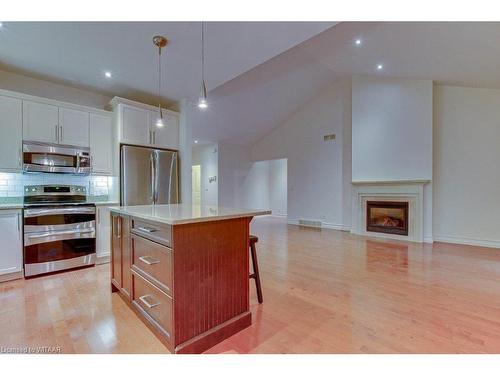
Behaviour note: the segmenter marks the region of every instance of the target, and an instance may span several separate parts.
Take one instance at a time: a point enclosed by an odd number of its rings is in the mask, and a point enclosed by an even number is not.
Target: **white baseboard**
[[[424,236],[423,241],[425,243],[431,243],[431,245],[434,241],[434,238],[431,236]]]
[[[0,275],[0,282],[4,282],[13,280],[17,279],[21,279],[25,276],[24,275],[23,271],[19,271],[15,272],[6,274]]]
[[[349,231],[350,233],[351,228],[352,227],[341,224],[336,224],[323,222],[322,224],[322,228],[338,230],[343,231]]]
[[[316,229],[331,229],[343,231],[350,231],[351,227],[340,224],[337,224],[322,222],[321,227]],[[288,218],[287,223],[293,225],[299,225],[299,219],[289,219]],[[305,225],[300,225],[302,226],[304,226]],[[317,227],[312,227],[315,228]]]
[[[110,262],[110,255],[108,252],[108,255],[105,255],[97,257],[96,261],[96,265],[108,263]]]
[[[450,236],[446,236],[438,235],[434,237],[434,241],[468,245],[474,246],[478,246],[494,248],[500,248],[500,240],[486,240],[466,237]]]

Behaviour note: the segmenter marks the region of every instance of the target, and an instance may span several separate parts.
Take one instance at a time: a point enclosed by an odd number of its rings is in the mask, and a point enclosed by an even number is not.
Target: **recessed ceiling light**
[[[383,69],[383,64],[378,64],[376,68],[378,69],[376,70],[380,70],[379,71]]]
[[[194,143],[197,144],[198,144],[199,141],[198,140],[194,140]]]
[[[110,71],[106,71],[104,74],[106,78],[110,78],[112,77],[112,73]]]
[[[360,46],[362,44],[362,40],[360,39],[356,39],[355,41],[355,45]]]
[[[3,26],[3,23],[1,21],[0,23],[0,28],[4,27]]]

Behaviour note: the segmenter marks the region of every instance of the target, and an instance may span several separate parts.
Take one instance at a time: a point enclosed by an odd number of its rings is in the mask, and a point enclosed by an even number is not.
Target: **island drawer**
[[[135,272],[133,272],[133,303],[149,322],[155,326],[170,339],[172,338],[173,316],[173,300],[166,294],[145,279]]]
[[[149,239],[167,246],[172,247],[172,231],[171,226],[166,224],[162,225],[144,220],[138,219],[132,219],[132,233]]]
[[[132,233],[132,268],[142,274],[141,275],[157,284],[170,294],[172,295],[172,250],[169,248],[136,235]]]

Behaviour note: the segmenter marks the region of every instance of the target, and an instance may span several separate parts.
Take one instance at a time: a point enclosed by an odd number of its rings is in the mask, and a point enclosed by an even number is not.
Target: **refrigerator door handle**
[[[151,182],[150,180],[151,186],[151,196],[152,204],[155,204],[155,167],[154,158],[154,154],[152,151],[150,158],[150,166]]]
[[[154,184],[154,197],[155,205],[158,201],[159,187],[159,182],[158,163],[158,155],[155,151],[154,153],[154,169],[155,173]]]

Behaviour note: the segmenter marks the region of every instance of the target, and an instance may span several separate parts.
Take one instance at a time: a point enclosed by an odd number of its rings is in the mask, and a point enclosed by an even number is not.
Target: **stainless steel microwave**
[[[90,148],[86,147],[80,147],[38,142],[23,141],[23,172],[30,172],[61,173],[81,175],[88,175],[91,171],[91,163]]]

